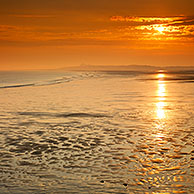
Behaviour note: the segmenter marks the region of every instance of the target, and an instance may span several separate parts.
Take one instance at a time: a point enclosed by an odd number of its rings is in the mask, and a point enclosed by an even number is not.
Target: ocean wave
[[[186,76],[188,75],[184,76],[186,75],[182,76],[178,76],[174,75],[172,76],[169,74],[166,75],[170,77],[158,78],[154,78],[140,79],[138,80],[145,81],[155,81],[159,80],[166,81],[176,81],[182,83],[193,83],[194,81],[194,76]]]
[[[81,112],[75,113],[59,113],[61,114],[56,113],[52,113],[38,112],[18,112],[19,115],[26,116],[41,117],[45,117],[43,116],[50,117],[60,117],[64,118],[73,117],[90,117],[97,118],[104,117],[108,117],[107,115],[100,113],[85,113]]]
[[[0,89],[12,88],[31,87],[35,87],[53,85],[60,84],[76,80],[81,80],[91,78],[98,76],[97,74],[85,72],[86,73],[81,72],[67,73],[67,72],[59,75],[56,72],[56,75],[50,75],[50,79],[49,77],[49,73],[48,75],[45,74],[38,76],[38,72],[37,74],[30,74],[30,72],[24,73],[23,74],[16,72],[14,75],[14,72],[11,72],[4,75],[4,74],[1,75],[0,84]],[[31,77],[29,78],[28,79],[28,74]],[[47,76],[46,79],[45,80],[45,75]]]
[[[30,84],[24,84],[10,85],[4,86],[0,86],[0,89],[13,88],[26,87],[33,86],[36,84],[32,83]]]
[[[61,79],[51,80],[41,82],[35,83],[22,84],[18,84],[10,85],[0,86],[0,89],[13,88],[26,87],[39,86],[43,86],[52,85],[59,84],[67,82],[71,81],[69,80],[71,79],[62,78]]]

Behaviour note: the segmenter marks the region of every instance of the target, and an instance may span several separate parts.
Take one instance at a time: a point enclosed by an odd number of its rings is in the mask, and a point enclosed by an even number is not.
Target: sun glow
[[[160,25],[153,25],[153,30],[154,30],[158,33],[163,33],[164,29],[165,31],[166,29],[164,26]]]
[[[165,76],[165,74],[161,73],[160,73],[156,76],[159,78],[164,78]]]
[[[157,27],[156,30],[158,30],[161,34],[164,30],[164,27],[160,26],[162,27]]]

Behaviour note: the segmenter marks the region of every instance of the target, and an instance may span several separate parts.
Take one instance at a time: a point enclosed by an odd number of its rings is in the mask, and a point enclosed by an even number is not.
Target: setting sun
[[[164,30],[164,27],[162,26],[158,27],[156,27],[156,30],[160,32],[161,34]]]
[[[166,75],[161,73],[156,76],[160,79],[166,77],[164,76]]]

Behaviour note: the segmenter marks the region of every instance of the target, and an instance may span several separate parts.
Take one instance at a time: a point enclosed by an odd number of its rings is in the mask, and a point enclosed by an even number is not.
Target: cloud
[[[183,17],[178,16],[170,17],[162,17],[146,16],[134,16],[136,17],[132,16],[113,16],[109,19],[112,21],[119,22],[128,22],[133,25],[143,25],[160,24],[167,24],[176,20],[178,20],[182,18]]]
[[[135,16],[137,17],[131,16],[113,16],[109,19],[112,21],[117,22],[128,22],[128,24],[133,26],[135,25],[139,26],[140,25],[152,25],[156,24],[173,25],[178,25],[176,26],[183,25],[194,25],[194,16],[177,16],[163,17],[145,16]]]
[[[190,45],[194,45],[194,24],[193,26],[194,17],[182,16],[160,17],[142,16],[138,17],[128,16],[114,16],[104,22],[102,26],[91,26],[93,27],[84,29],[79,27],[78,28],[68,29],[64,26],[49,26],[49,24],[43,26],[31,25],[0,25],[0,41],[1,45],[18,46],[64,46],[71,45],[75,46],[86,45],[117,46],[117,47],[137,49],[142,48],[146,49],[170,47],[169,45],[182,43]],[[18,17],[29,18],[50,17],[53,15],[17,15]]]
[[[194,16],[175,16],[165,17],[143,16],[135,16],[137,17],[129,16],[111,16],[110,21],[114,22],[118,22],[118,27],[119,25],[122,29],[123,33],[128,35],[132,34],[136,34],[137,37],[141,35],[141,39],[148,40],[157,40],[158,38],[162,41],[163,40],[183,40],[189,37],[192,38],[194,34]],[[121,25],[122,22],[125,25]]]
[[[55,17],[55,15],[51,15],[37,14],[12,14],[8,16],[10,16],[20,18],[50,18]]]
[[[120,41],[115,38],[114,36],[110,36],[111,32],[105,29],[96,30],[92,30],[77,32],[60,32],[62,31],[56,28],[54,31],[53,28],[49,28],[30,27],[19,26],[9,25],[0,25],[0,45],[3,46],[7,45],[8,46],[60,46],[75,45],[73,46],[88,45],[111,45],[116,43],[118,46]]]
[[[14,30],[18,29],[18,27],[13,25],[0,25],[0,31]]]

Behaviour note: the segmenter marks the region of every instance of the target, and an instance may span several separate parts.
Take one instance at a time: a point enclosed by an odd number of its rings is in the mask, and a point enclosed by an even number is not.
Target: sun
[[[163,78],[165,77],[165,74],[160,73],[156,76],[160,79],[161,78]]]
[[[156,30],[160,32],[161,34],[164,30],[164,27],[162,26],[158,27],[156,27]]]

